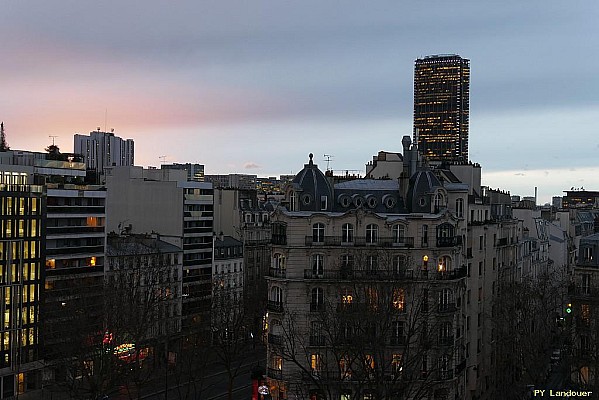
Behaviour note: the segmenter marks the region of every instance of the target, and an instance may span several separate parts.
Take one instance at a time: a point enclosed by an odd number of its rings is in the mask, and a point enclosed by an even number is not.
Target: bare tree
[[[414,263],[407,258],[400,266],[386,251],[353,252],[351,263],[340,265],[337,271],[324,272],[306,270],[306,278],[315,278],[309,313],[286,313],[281,320],[271,320],[269,339],[271,354],[294,366],[292,376],[285,376],[290,391],[300,398],[312,396],[323,399],[337,399],[341,395],[348,393],[359,398],[366,396],[373,399],[423,399],[434,393],[447,393],[455,372],[453,366],[463,361],[454,359],[459,352],[455,351],[457,316],[455,304],[455,291],[462,281],[444,279],[426,271],[404,268]],[[452,288],[452,295],[441,296],[445,288]]]
[[[491,318],[495,328],[497,363],[497,387],[502,388],[502,397],[518,399],[527,394],[529,385],[540,386],[545,382],[548,368],[551,348],[560,347],[563,342],[565,332],[558,331],[558,319],[560,312],[564,282],[564,278],[556,274],[545,273],[535,279],[505,280],[501,282],[493,305]]]

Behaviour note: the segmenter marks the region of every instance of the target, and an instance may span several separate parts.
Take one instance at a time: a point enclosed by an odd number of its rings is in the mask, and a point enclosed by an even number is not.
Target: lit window
[[[395,309],[401,312],[405,311],[405,294],[404,290],[400,288],[397,288],[393,290],[393,295],[392,304]]]

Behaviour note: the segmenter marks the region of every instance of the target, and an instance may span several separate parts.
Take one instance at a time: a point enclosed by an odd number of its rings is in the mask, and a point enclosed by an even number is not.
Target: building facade
[[[211,183],[205,182],[188,181],[186,171],[165,169],[144,169],[140,167],[116,167],[107,171],[107,232],[119,233],[124,230],[129,233],[148,234],[153,232],[160,234],[162,240],[183,248],[183,286],[182,291],[183,331],[209,331],[212,287],[213,227],[213,191]]]
[[[429,169],[411,170],[405,165],[410,178],[403,181],[358,179],[333,184],[310,159],[288,187],[286,208],[277,208],[271,217],[272,235],[272,261],[268,279],[268,337],[267,372],[273,397],[279,399],[321,398],[360,399],[396,398],[462,398],[466,390],[464,376],[467,364],[465,314],[466,284],[465,219],[458,217],[456,206],[467,202],[467,192],[460,187],[447,190]]]
[[[105,169],[114,166],[130,166],[134,165],[134,141],[131,139],[123,139],[115,135],[114,132],[102,132],[99,127],[97,131],[93,131],[88,135],[74,134],[74,152],[83,156],[85,161],[86,168],[94,172],[99,182],[105,182]]]
[[[42,380],[43,354],[40,331],[40,309],[44,275],[43,267],[44,255],[44,224],[45,192],[43,187],[29,184],[29,173],[13,171],[2,164],[0,171],[0,218],[2,227],[0,231],[0,287],[4,300],[2,304],[0,331],[2,338],[0,345],[0,398],[13,398],[30,391],[40,389]]]
[[[457,55],[435,55],[416,60],[414,75],[414,139],[418,144],[423,154],[430,161],[456,163],[468,162],[469,106],[470,61]]]

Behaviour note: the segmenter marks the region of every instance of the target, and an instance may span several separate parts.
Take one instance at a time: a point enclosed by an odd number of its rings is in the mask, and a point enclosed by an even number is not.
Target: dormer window
[[[321,210],[327,210],[328,203],[327,200],[327,196],[321,196],[320,204],[321,206]]]
[[[295,191],[291,191],[290,194],[290,211],[297,211],[297,196]]]

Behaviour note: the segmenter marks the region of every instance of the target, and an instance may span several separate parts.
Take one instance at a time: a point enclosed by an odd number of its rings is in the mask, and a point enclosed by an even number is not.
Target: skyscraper
[[[414,138],[422,152],[431,161],[444,161],[452,163],[468,162],[469,101],[470,65],[468,60],[456,55],[434,55],[415,60],[414,85]]]

